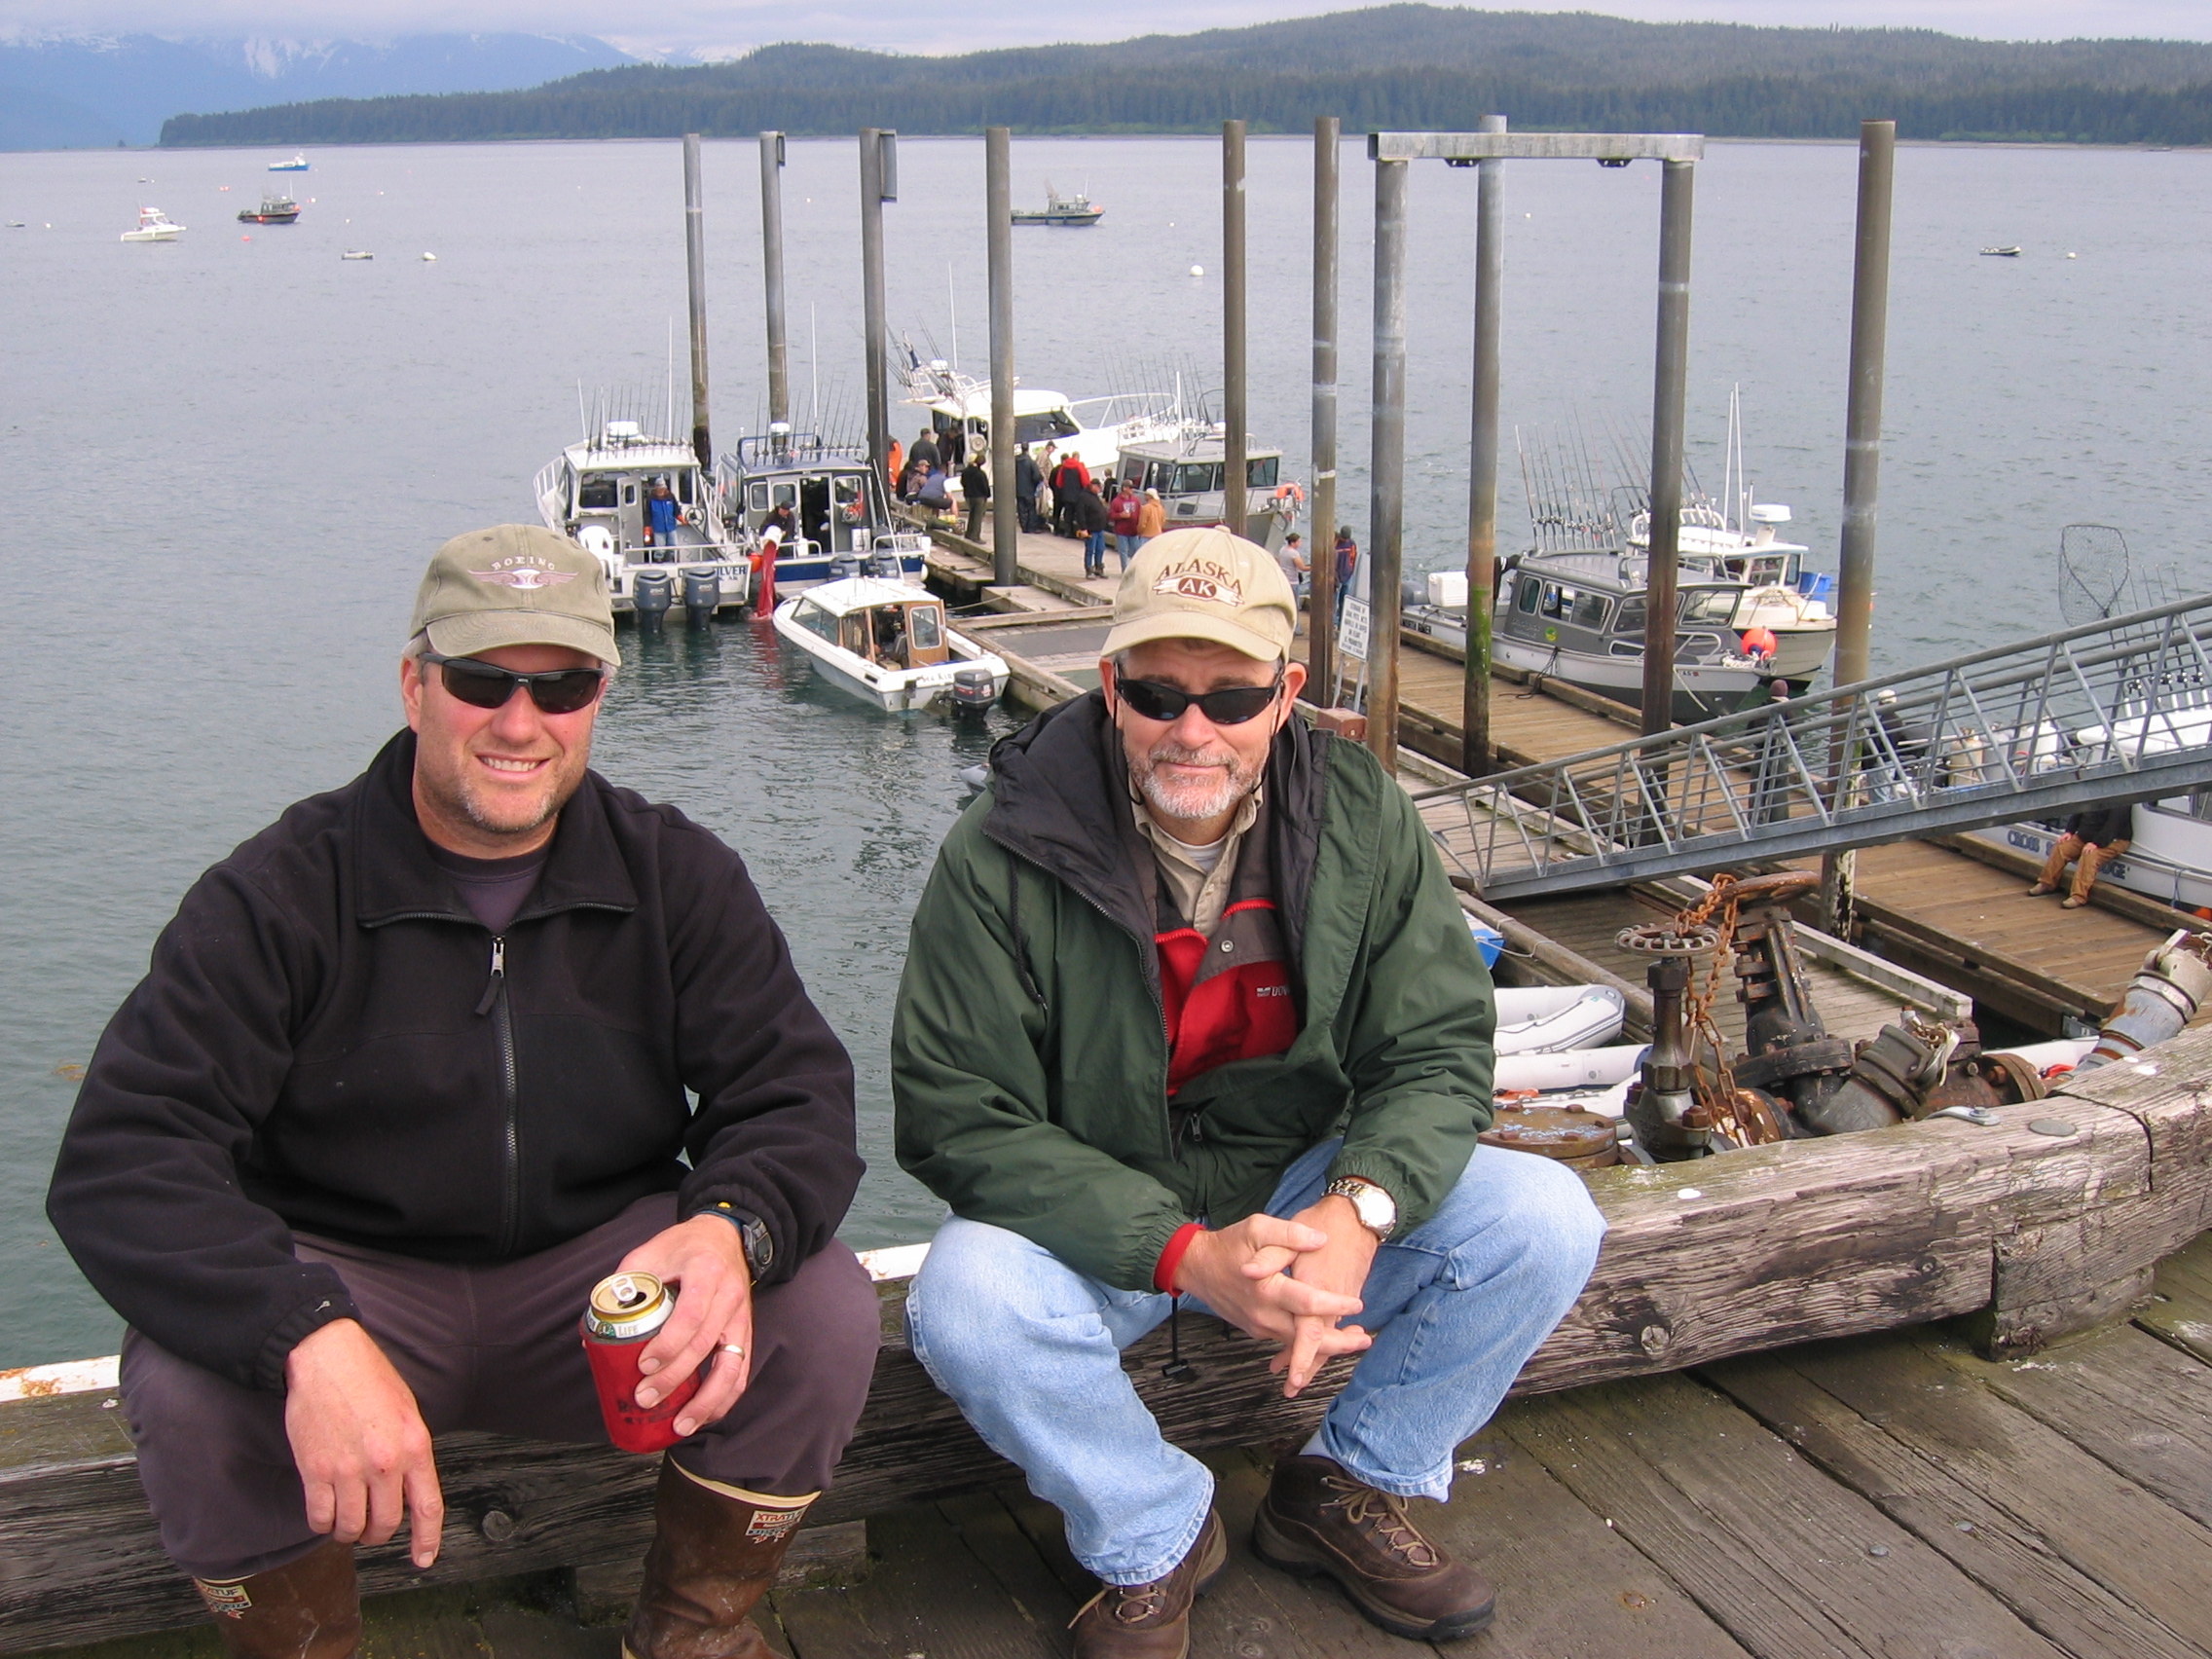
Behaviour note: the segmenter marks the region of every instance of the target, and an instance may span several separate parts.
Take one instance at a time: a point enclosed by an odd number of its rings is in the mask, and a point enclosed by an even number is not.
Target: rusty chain
[[[1693,1044],[1693,1060],[1700,1043],[1710,1050],[1717,1076],[1711,1082],[1703,1065],[1693,1065],[1698,1097],[1717,1128],[1725,1131],[1740,1146],[1768,1144],[1788,1138],[1770,1106],[1754,1092],[1737,1086],[1727,1054],[1728,1044],[1712,1015],[1723,971],[1734,962],[1740,903],[1737,878],[1723,871],[1713,876],[1711,890],[1700,902],[1677,912],[1674,924],[1680,934],[1710,922],[1718,913],[1717,940],[1702,989],[1694,985],[1685,999],[1685,1014]]]

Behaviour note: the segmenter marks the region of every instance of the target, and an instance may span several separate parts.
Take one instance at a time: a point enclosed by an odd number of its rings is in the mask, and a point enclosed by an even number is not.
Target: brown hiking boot
[[[1419,1641],[1452,1641],[1470,1636],[1490,1625],[1495,1593],[1474,1568],[1455,1562],[1417,1529],[1400,1499],[1351,1478],[1334,1460],[1312,1455],[1279,1458],[1268,1493],[1255,1517],[1252,1541],[1255,1553],[1272,1565],[1301,1576],[1328,1572],[1369,1620],[1396,1636]]]
[[[212,1614],[226,1654],[232,1659],[348,1659],[358,1650],[362,1630],[351,1544],[331,1540],[284,1567],[235,1580],[193,1580]]]
[[[656,1496],[656,1534],[645,1558],[644,1582],[621,1646],[628,1659],[773,1659],[773,1652],[749,1616],[770,1587],[804,1516],[818,1493],[793,1498],[756,1493],[689,1474],[664,1457]]]
[[[1074,1659],[1185,1659],[1190,1647],[1189,1617],[1196,1598],[1209,1590],[1227,1563],[1225,1531],[1218,1513],[1210,1509],[1198,1538],[1184,1558],[1167,1575],[1146,1583],[1126,1586],[1107,1585],[1078,1612],[1070,1627],[1075,1633]]]

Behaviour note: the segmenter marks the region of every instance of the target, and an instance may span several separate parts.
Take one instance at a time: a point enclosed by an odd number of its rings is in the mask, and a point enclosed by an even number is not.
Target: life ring
[[[1307,498],[1302,486],[1294,481],[1290,481],[1279,484],[1274,490],[1273,498],[1277,503],[1290,499],[1302,507]]]

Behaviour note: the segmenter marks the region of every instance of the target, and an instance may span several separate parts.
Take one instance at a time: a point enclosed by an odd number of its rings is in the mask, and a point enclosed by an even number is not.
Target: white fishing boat
[[[2132,810],[2131,843],[2126,853],[2102,865],[2097,875],[2098,884],[2109,883],[2189,911],[2212,909],[2212,789],[2165,800],[2137,803]],[[2015,851],[2041,863],[2063,836],[2062,819],[2000,826],[1969,832],[1972,838]]]
[[[294,157],[288,161],[269,164],[267,170],[273,172],[304,172],[310,169],[310,165],[303,152],[296,152]]]
[[[141,207],[136,228],[121,234],[120,240],[124,242],[172,242],[187,227],[172,221],[159,207]]]
[[[615,611],[656,614],[676,608],[710,612],[740,608],[751,598],[753,570],[749,547],[725,519],[720,497],[688,442],[652,434],[643,425],[643,399],[618,399],[631,418],[610,418],[616,403],[604,399],[585,424],[585,435],[538,472],[531,488],[542,522],[593,554],[606,570]],[[676,509],[672,530],[655,533],[649,503],[660,485],[667,485]]]
[[[1226,438],[1223,424],[1189,421],[1171,431],[1122,443],[1113,472],[1139,492],[1156,489],[1161,498],[1168,530],[1222,524],[1273,550],[1295,526],[1304,500],[1303,488],[1281,477],[1281,453],[1271,446],[1247,444],[1241,521],[1231,518],[1231,495],[1226,474]]]
[[[1096,224],[1103,216],[1104,208],[1091,203],[1084,191],[1063,196],[1047,179],[1047,205],[1041,209],[1014,209],[1011,215],[1013,224],[1086,227]]]
[[[943,704],[962,711],[987,710],[1004,691],[1010,675],[1007,664],[947,625],[941,601],[915,582],[875,575],[857,575],[820,584],[778,606],[773,620],[778,636],[804,653],[823,680],[887,713],[909,713]]]
[[[920,579],[931,545],[927,535],[901,529],[890,518],[875,469],[864,445],[832,443],[784,423],[772,423],[765,433],[739,438],[733,449],[720,455],[716,487],[731,533],[752,552],[764,549],[775,521],[788,522],[775,550],[773,596],[764,588],[761,597],[766,604],[819,583],[871,571],[870,567],[892,559],[897,567],[884,573]]]
[[[1057,390],[1017,386],[1014,394],[1016,446],[1026,445],[1040,462],[1049,444],[1056,461],[1074,455],[1097,478],[1112,472],[1124,443],[1171,437],[1185,424],[1172,392],[1118,393],[1073,400]],[[925,406],[940,454],[950,445],[957,455],[989,457],[992,399],[991,384],[960,372],[942,359],[922,360],[910,343],[905,341],[907,402]],[[947,466],[948,484],[957,496],[957,464]]]

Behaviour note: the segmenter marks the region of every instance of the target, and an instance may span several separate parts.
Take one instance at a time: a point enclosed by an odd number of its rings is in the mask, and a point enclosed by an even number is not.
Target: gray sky
[[[1028,0],[316,0],[305,6],[286,0],[0,0],[0,30],[149,32],[170,35],[268,34],[297,40],[474,30],[507,30],[599,36],[641,55],[726,56],[777,40],[807,40],[906,52],[946,53],[1065,40],[1113,40],[1149,32],[1187,32],[1338,10],[1324,0],[1125,0],[1112,7],[1054,7]],[[1520,0],[1524,10],[1595,10],[1648,20],[1716,20],[1778,25],[1916,26],[1989,38],[2029,39],[2127,36],[2212,40],[2212,0],[1621,0],[1566,6]]]

